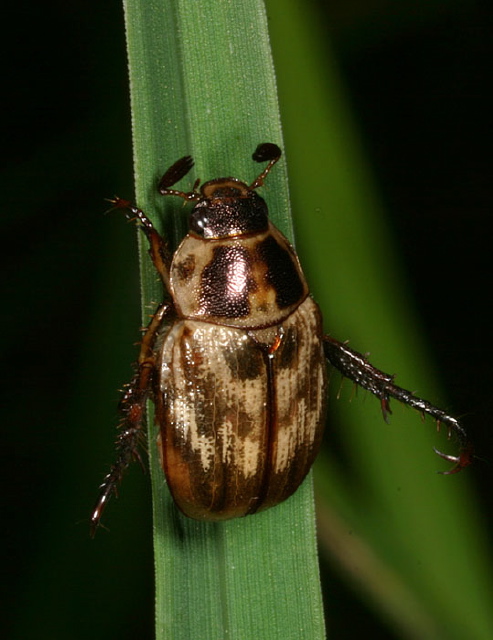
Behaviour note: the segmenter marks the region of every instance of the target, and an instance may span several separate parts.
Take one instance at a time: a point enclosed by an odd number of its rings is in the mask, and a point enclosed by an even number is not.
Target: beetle
[[[446,474],[456,473],[472,462],[472,447],[460,422],[445,412],[393,383],[393,377],[375,368],[366,357],[323,332],[321,311],[312,296],[293,247],[269,219],[266,201],[256,192],[281,156],[281,149],[273,143],[259,144],[252,157],[254,161],[268,164],[250,185],[233,177],[213,179],[201,185],[198,179],[189,193],[171,188],[189,173],[194,163],[190,156],[182,157],[165,172],[158,185],[159,193],[195,203],[189,217],[189,231],[173,254],[144,211],[117,196],[110,201],[114,208],[124,210],[128,218],[136,220],[149,241],[151,258],[168,295],[159,306],[143,336],[135,374],[118,405],[121,418],[116,461],[104,479],[90,521],[94,535],[108,500],[115,493],[132,459],[142,462],[139,451],[145,419],[145,402],[152,398],[159,430],[158,443],[162,465],[174,502],[185,515],[198,520],[222,520],[252,514],[281,503],[296,491],[310,469],[320,447],[325,422],[327,382],[327,364],[379,398],[384,419],[389,420],[391,397],[428,415],[457,435],[461,447],[457,457],[434,451],[454,465]]]

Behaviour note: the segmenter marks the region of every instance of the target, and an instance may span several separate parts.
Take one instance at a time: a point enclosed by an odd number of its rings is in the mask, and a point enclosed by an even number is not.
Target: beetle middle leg
[[[457,435],[460,445],[460,450],[457,456],[447,455],[435,449],[437,454],[448,461],[454,463],[454,467],[442,473],[447,474],[455,473],[472,463],[473,449],[468,439],[465,431],[457,419],[423,399],[404,389],[394,384],[394,376],[387,374],[376,368],[361,354],[349,348],[346,343],[340,342],[329,336],[324,336],[324,349],[327,360],[346,377],[373,394],[380,399],[383,416],[386,422],[391,411],[390,402],[391,397],[403,403],[416,409],[423,415],[427,414],[434,418],[439,428],[441,424],[447,425],[449,438],[452,432]]]
[[[145,408],[146,402],[152,390],[153,376],[155,368],[155,361],[154,346],[160,330],[163,320],[172,309],[172,305],[163,302],[158,308],[147,328],[142,340],[140,352],[137,364],[137,370],[132,380],[127,386],[119,405],[119,412],[121,416],[118,436],[116,442],[116,460],[102,482],[97,500],[91,515],[91,536],[94,536],[107,503],[113,494],[117,495],[119,486],[126,470],[132,461],[138,461],[143,465],[139,450],[140,445],[145,438],[144,428],[145,424]]]

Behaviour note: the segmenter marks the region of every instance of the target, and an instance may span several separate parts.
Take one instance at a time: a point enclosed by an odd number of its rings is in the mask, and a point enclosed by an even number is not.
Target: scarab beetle
[[[363,356],[323,332],[320,310],[312,298],[295,251],[278,229],[269,221],[266,201],[256,192],[282,154],[277,144],[265,143],[258,146],[252,158],[268,165],[250,185],[232,177],[214,179],[185,192],[171,188],[191,170],[194,161],[188,156],[177,161],[161,178],[158,189],[163,196],[177,196],[194,203],[189,220],[189,231],[173,255],[169,255],[166,244],[143,211],[127,201],[116,197],[110,202],[140,224],[150,244],[150,254],[169,297],[155,313],[143,337],[136,372],[120,402],[121,424],[117,444],[117,460],[103,482],[91,519],[93,534],[98,526],[107,501],[116,490],[131,460],[140,460],[139,449],[147,397],[154,400],[162,464],[174,502],[185,515],[198,520],[222,520],[255,513],[284,501],[298,488],[308,472],[319,450],[325,420],[327,376],[327,363],[379,398],[385,420],[390,412],[389,401],[392,397],[447,425],[450,434],[455,431],[461,444],[457,457],[436,452],[455,466],[445,473],[455,473],[471,463],[472,448],[461,425],[455,418],[393,383],[393,378],[372,366]]]

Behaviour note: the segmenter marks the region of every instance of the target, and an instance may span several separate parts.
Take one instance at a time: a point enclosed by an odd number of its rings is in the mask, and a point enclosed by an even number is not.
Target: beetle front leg
[[[119,486],[126,470],[132,461],[139,461],[143,465],[139,450],[140,446],[145,438],[144,430],[145,422],[145,405],[152,387],[155,362],[154,346],[163,320],[173,308],[169,303],[163,303],[158,308],[147,328],[142,340],[137,366],[137,371],[132,380],[128,385],[120,401],[119,410],[121,417],[118,436],[116,442],[116,460],[100,486],[99,495],[91,515],[91,534],[93,538],[100,524],[102,515],[108,501],[113,494],[117,495]]]
[[[171,294],[170,288],[169,271],[171,260],[170,254],[166,244],[163,238],[154,227],[151,221],[143,211],[129,201],[123,199],[117,196],[108,200],[113,205],[112,209],[121,209],[127,211],[126,216],[129,220],[135,220],[143,231],[149,242],[149,253],[153,263],[160,276],[167,291]]]
[[[329,336],[324,336],[324,347],[325,355],[330,364],[340,371],[343,375],[370,392],[380,399],[383,416],[386,422],[391,411],[390,406],[390,398],[392,397],[403,403],[416,409],[423,415],[428,414],[434,418],[439,428],[442,423],[447,425],[449,439],[453,431],[457,436],[460,443],[460,450],[457,456],[447,455],[435,449],[436,454],[454,464],[454,468],[441,473],[452,474],[460,471],[471,463],[473,458],[473,448],[464,429],[458,420],[430,403],[416,396],[412,393],[394,384],[394,377],[379,370],[369,363],[365,356],[349,348],[346,344],[336,340]]]

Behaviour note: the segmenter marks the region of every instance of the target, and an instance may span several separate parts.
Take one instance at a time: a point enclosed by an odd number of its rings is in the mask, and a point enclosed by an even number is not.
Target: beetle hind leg
[[[118,436],[116,442],[116,460],[100,486],[98,498],[91,514],[91,536],[93,537],[101,524],[101,518],[107,503],[112,495],[117,495],[119,486],[128,467],[133,461],[137,461],[145,468],[139,451],[145,439],[145,405],[151,391],[155,366],[154,346],[161,327],[162,321],[172,308],[171,304],[163,303],[156,311],[142,339],[137,371],[132,380],[127,386],[119,404],[119,412],[121,416]]]
[[[425,400],[394,384],[394,376],[387,374],[376,368],[361,354],[349,348],[346,343],[340,342],[329,336],[324,336],[324,347],[325,355],[330,364],[338,370],[345,376],[380,399],[383,417],[388,423],[388,416],[391,412],[390,405],[390,398],[394,398],[400,402],[418,410],[422,416],[429,415],[435,419],[438,429],[443,423],[448,429],[448,438],[455,432],[460,444],[460,450],[458,456],[450,456],[435,449],[436,454],[455,465],[452,469],[441,473],[450,474],[460,471],[471,463],[474,457],[472,445],[464,429],[457,419]]]

